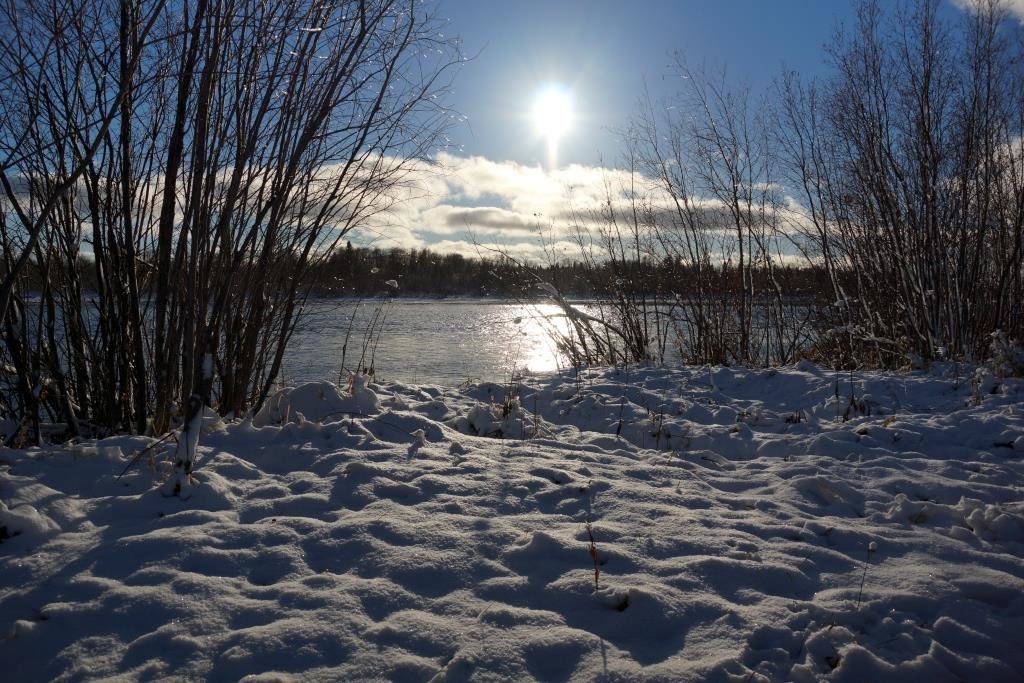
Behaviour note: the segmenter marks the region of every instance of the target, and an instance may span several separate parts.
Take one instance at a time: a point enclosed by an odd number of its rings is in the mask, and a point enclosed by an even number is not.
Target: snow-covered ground
[[[191,499],[163,498],[157,485],[170,444],[151,450],[119,481],[116,477],[149,439],[129,436],[67,449],[0,450],[0,610],[0,679],[15,681],[104,677],[234,680],[666,680],[1020,681],[1024,675],[1024,392],[1018,380],[958,377],[950,369],[907,375],[863,373],[848,377],[828,372],[803,364],[782,370],[637,368],[525,379],[517,401],[505,401],[507,386],[479,385],[458,389],[390,384],[358,387],[354,397],[328,384],[311,384],[279,395],[252,421],[222,425],[208,420]]]

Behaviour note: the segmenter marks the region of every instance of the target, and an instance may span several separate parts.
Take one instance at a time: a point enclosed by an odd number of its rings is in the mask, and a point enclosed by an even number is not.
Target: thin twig
[[[175,435],[175,432],[171,431],[166,434],[162,437],[137,453],[115,480],[115,481],[119,481],[136,462],[144,455],[169,438]]]

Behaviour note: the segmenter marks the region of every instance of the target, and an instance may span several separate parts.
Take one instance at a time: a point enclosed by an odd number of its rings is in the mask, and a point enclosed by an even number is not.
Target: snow
[[[524,378],[514,385],[478,384],[460,389],[373,382],[361,375],[342,388],[322,381],[280,391],[251,419],[203,422],[190,500],[160,495],[176,445],[168,439],[117,480],[125,465],[154,439],[123,436],[66,448],[0,451],[0,651],[7,680],[27,681],[100,677],[236,680],[632,680],[793,681],[1020,680],[1024,671],[1024,517],[1024,423],[1021,381],[939,367],[926,373],[836,375],[806,363],[778,370],[627,368]]]
[[[349,392],[327,381],[306,383],[294,388],[284,388],[268,399],[252,419],[253,425],[259,427],[287,422],[326,422],[337,421],[347,415],[370,415],[380,412],[380,398],[368,387],[369,377],[361,374],[351,376]]]

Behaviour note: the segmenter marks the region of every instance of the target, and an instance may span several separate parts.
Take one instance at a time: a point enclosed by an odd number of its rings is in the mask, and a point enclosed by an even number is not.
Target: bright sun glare
[[[547,142],[552,164],[554,164],[559,140],[571,127],[573,120],[572,98],[570,93],[563,85],[551,84],[542,89],[535,98],[532,111],[532,117],[536,130]]]

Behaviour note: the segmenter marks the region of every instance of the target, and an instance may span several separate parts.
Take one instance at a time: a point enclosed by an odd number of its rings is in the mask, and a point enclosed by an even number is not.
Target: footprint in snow
[[[563,470],[544,467],[538,467],[529,471],[529,474],[539,478],[546,479],[557,485],[565,485],[573,482],[573,478],[571,474]]]

